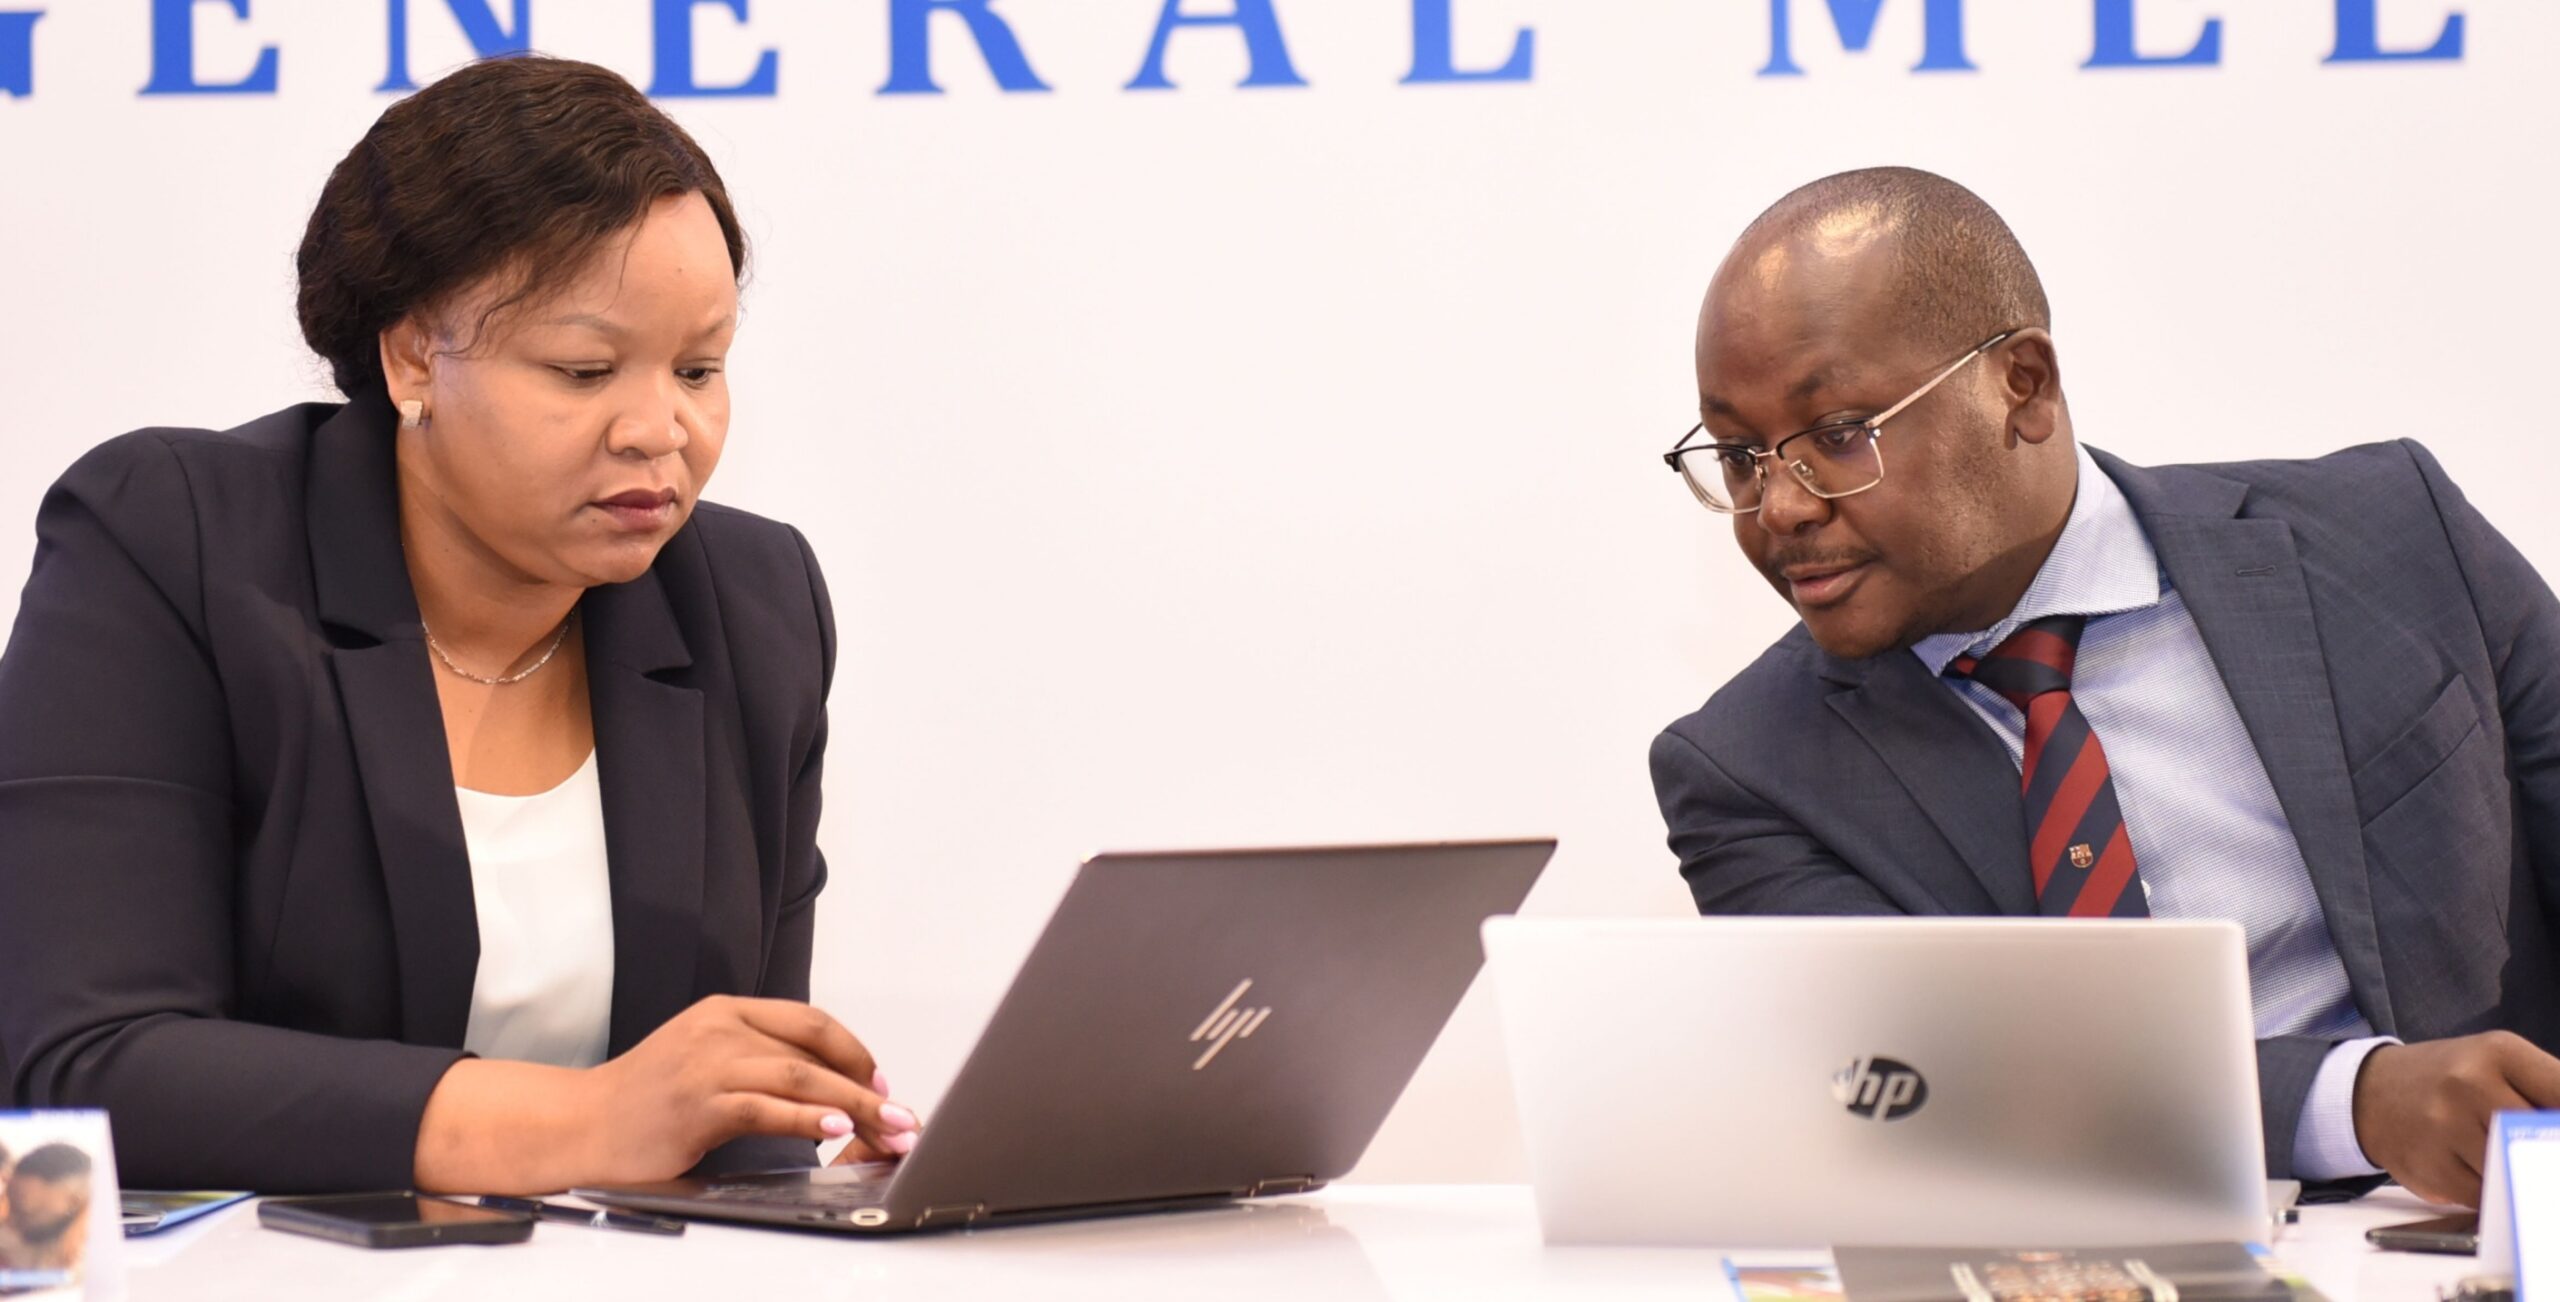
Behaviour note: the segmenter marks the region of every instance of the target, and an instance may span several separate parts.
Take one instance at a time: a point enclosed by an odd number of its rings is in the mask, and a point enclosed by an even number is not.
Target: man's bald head
[[[1702,435],[1729,450],[1715,455],[1716,474],[1758,478],[1761,501],[1735,520],[1736,541],[1828,653],[1856,660],[1936,633],[1987,629],[2014,605],[2061,529],[2075,495],[2077,469],[2044,292],[2006,222],[1964,187],[1922,171],[1889,167],[1830,176],[1788,193],[1747,229],[1717,271],[1699,315],[1696,356]],[[1815,486],[1822,457],[1853,461],[1863,484],[1825,497]]]
[[[2030,326],[2050,328],[2050,308],[2037,272],[2008,225],[1986,202],[1965,187],[1933,173],[1906,167],[1879,167],[1840,173],[1811,182],[1785,195],[1753,221],[1737,241],[1727,267],[1748,266],[1757,256],[1780,246],[1815,247],[1875,239],[1887,241],[1893,253],[1890,310],[1904,336],[1951,354],[2004,330]]]

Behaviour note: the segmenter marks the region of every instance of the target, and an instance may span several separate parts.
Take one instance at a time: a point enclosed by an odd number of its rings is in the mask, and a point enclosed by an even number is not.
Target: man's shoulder
[[[1826,709],[1822,702],[1831,690],[1823,676],[1829,659],[1799,622],[1713,693],[1699,708],[1673,721],[1663,731],[1712,757],[1728,757],[1757,743],[1766,744],[1788,736],[1801,737],[1807,721]]]
[[[2438,468],[2433,458],[2417,440],[2394,439],[2355,445],[2315,457],[2259,459],[2221,464],[2223,472],[2250,484],[2274,490],[2328,491],[2344,486],[2408,480]]]
[[[2314,458],[2261,460],[2154,467],[2108,466],[2147,529],[2154,533],[2179,517],[2273,521],[2283,524],[2312,577],[2366,585],[2395,575],[2422,586],[2447,581],[2450,515],[2463,508],[2463,495],[2433,455],[2418,442],[2403,439],[2359,445]]]
[[[2235,490],[2244,501],[2243,514],[2370,519],[2376,509],[2388,511],[2396,501],[2423,512],[2433,510],[2431,486],[2447,481],[2439,462],[2419,442],[2403,439],[2356,445],[2320,456],[2144,466],[2099,454],[2140,510],[2155,514],[2182,514],[2197,504],[2213,515]]]

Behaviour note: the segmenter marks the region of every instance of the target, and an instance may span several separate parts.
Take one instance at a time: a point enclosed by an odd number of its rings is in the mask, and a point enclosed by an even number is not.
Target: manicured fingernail
[[[902,1155],[909,1153],[915,1146],[918,1137],[912,1132],[901,1132],[884,1136],[881,1141],[881,1146],[892,1153]]]
[[[869,1083],[870,1089],[875,1094],[885,1098],[892,1093],[888,1080],[883,1071],[876,1069]]]
[[[912,1111],[898,1104],[884,1103],[879,1110],[882,1124],[892,1132],[910,1132],[918,1129],[918,1119]]]
[[[829,1113],[821,1118],[820,1127],[823,1133],[830,1137],[842,1137],[852,1132],[853,1124],[850,1118],[841,1113]]]

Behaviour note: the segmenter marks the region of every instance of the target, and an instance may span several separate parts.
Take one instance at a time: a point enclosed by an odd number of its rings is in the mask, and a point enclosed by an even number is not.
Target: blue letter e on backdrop
[[[2092,54],[2083,68],[2187,66],[2208,66],[2220,63],[2222,21],[2218,16],[2204,19],[2199,37],[2185,53],[2176,55],[2142,54],[2135,46],[2135,0],[2097,0],[2094,17],[2095,31]]]
[[[249,0],[151,0],[152,76],[140,93],[146,95],[189,94],[273,94],[278,87],[278,47],[263,46],[247,78],[227,83],[198,82],[195,69],[195,16],[200,5],[211,3],[226,6],[237,19],[249,18]]]
[[[646,92],[652,97],[773,97],[778,91],[778,52],[769,48],[761,50],[753,70],[745,81],[730,85],[704,85],[697,82],[694,64],[694,10],[707,5],[723,6],[742,24],[748,19],[748,0],[653,0],[655,57],[652,80]]]

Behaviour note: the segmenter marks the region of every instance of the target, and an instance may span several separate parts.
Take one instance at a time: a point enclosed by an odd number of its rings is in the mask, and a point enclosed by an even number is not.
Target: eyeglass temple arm
[[[1690,440],[1705,429],[1701,421],[1680,437],[1671,448],[1662,454],[1665,464],[1676,472],[1680,471],[1679,458],[1684,450],[1694,450],[1689,447]],[[1710,444],[1700,446],[1714,446]]]
[[[1865,423],[1871,429],[1878,427],[1924,397],[1948,377],[1977,356],[1998,345],[2018,332],[2016,327],[1994,335],[1949,364],[1916,391]],[[1680,471],[1679,456],[1687,447],[1691,438],[1704,429],[1702,422],[1686,433],[1663,456],[1665,464],[1676,472]],[[1754,450],[1755,460],[1765,457],[1774,459],[1774,451]]]
[[[1984,341],[1945,367],[1918,390],[1866,422],[1871,429],[1882,425],[1900,412],[1924,397],[1942,382],[1973,359],[2018,332],[2014,329],[2004,331]]]

